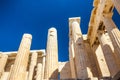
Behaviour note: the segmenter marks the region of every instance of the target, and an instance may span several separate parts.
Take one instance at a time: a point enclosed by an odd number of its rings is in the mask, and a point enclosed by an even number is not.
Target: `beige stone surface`
[[[9,80],[10,76],[11,72],[12,74],[13,65],[11,65],[8,77],[7,76],[7,80]]]
[[[103,53],[105,57],[106,62],[111,75],[111,76],[115,76],[119,70],[119,69],[115,60],[115,58],[111,48],[109,44],[105,35],[103,34],[99,34],[98,37],[99,41],[100,41],[103,52]]]
[[[32,80],[33,78],[33,76],[36,64],[37,64],[37,61],[38,53],[34,52],[33,54],[32,52],[31,60],[29,68],[28,76],[28,80]]]
[[[2,54],[0,60],[0,78],[2,74],[3,73],[7,62],[8,56],[9,55],[6,55]]]
[[[60,75],[60,79],[63,80],[71,79],[75,79],[77,78],[72,78],[71,74],[70,63],[71,62],[59,62],[59,67]]]
[[[102,20],[102,16],[110,17],[111,18],[113,14],[113,12],[112,12],[114,7],[112,1],[110,0],[94,0],[94,9],[92,11],[90,20],[89,25],[88,34],[88,38],[90,42],[91,47],[93,44],[94,46],[94,42],[95,43],[98,30],[104,30],[104,28]]]
[[[38,63],[37,66],[36,72],[37,72],[35,77],[36,79],[34,80],[42,80],[42,63]]]
[[[44,74],[45,68],[45,57],[46,59],[45,53],[44,53],[42,61],[42,73],[41,80],[44,80],[44,78],[45,72]]]
[[[58,51],[57,38],[57,30],[54,28],[50,28],[48,31],[47,47],[46,50],[46,60],[45,73],[45,79],[57,79],[58,77]]]
[[[84,42],[86,51],[87,53],[87,59],[86,63],[87,61],[87,66],[88,76],[89,78],[98,77],[99,75],[97,67],[96,58],[95,54],[92,49],[88,41],[86,39]]]
[[[74,50],[73,41],[71,40],[72,38],[70,36],[69,45],[69,57],[70,65],[71,73],[71,77],[75,79],[77,78],[76,75],[75,62],[75,55]]]
[[[97,66],[99,70],[99,73],[100,77],[110,77],[110,72],[107,65],[103,51],[101,47],[101,45],[99,45],[95,52],[97,59],[98,65]]]
[[[12,73],[10,75],[10,79],[8,80],[24,80],[26,77],[26,73],[28,62],[28,61],[30,50],[31,43],[32,37],[30,34],[24,34],[19,48],[15,61],[14,65],[13,66]]]
[[[93,5],[94,7],[91,13],[91,16],[89,24],[88,34],[82,34],[82,32],[80,28],[80,17],[77,17],[69,18],[69,44],[68,48],[69,52],[69,61],[59,62],[58,61],[58,48],[57,35],[57,31],[55,28],[51,28],[48,30],[48,34],[46,50],[30,50],[31,43],[32,37],[30,34],[24,34],[18,51],[0,52],[0,80],[60,80],[78,80],[76,79],[85,80],[116,80],[120,78],[120,32],[119,30],[113,21],[112,18],[114,6],[115,6],[120,15],[120,0],[94,0]]]
[[[103,21],[105,25],[105,27],[111,39],[112,43],[114,47],[114,51],[117,55],[118,56],[120,57],[120,32],[118,28],[116,26],[111,18],[107,18],[105,17],[104,16]]]
[[[3,72],[3,74],[0,79],[1,80],[7,80],[9,75],[9,72]]]
[[[75,62],[76,74],[78,79],[87,79],[88,77],[87,69],[86,60],[86,54],[87,54],[85,50],[83,39],[81,30],[80,29],[80,18],[78,17],[74,18],[69,18],[69,26],[70,30],[68,31],[72,32],[69,34],[71,34],[73,38],[74,48],[75,58]]]

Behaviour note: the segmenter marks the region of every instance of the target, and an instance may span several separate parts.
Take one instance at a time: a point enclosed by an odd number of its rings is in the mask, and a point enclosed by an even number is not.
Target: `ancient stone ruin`
[[[116,26],[112,19],[113,11],[114,7],[116,8],[119,14],[120,14],[120,0],[94,0],[93,6],[94,6],[93,10],[92,11],[90,20],[89,25],[88,33],[86,35],[82,35],[82,32],[80,28],[80,17],[77,17],[69,18],[69,61],[65,62],[58,62],[58,52],[57,35],[57,31],[55,28],[51,28],[48,30],[48,34],[46,50],[30,50],[32,35],[28,34],[24,34],[20,45],[18,51],[10,52],[1,52],[0,55],[0,80],[60,80],[111,80],[119,80],[120,78],[120,32],[118,28]]]

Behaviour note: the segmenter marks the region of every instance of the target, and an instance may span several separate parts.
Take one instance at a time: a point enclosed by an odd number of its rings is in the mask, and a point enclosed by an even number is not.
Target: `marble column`
[[[6,55],[2,54],[0,60],[0,78],[2,74],[3,73],[7,62],[8,56],[9,55]]]
[[[28,34],[24,34],[19,48],[15,61],[13,66],[12,73],[10,75],[10,79],[8,80],[25,80],[26,79],[26,75],[27,71],[26,71],[28,63],[29,56],[31,43],[32,37],[32,35]]]
[[[106,62],[108,66],[108,68],[110,72],[111,76],[115,76],[116,74],[119,70],[119,69],[115,60],[114,54],[109,44],[109,41],[107,40],[105,35],[103,34],[98,34],[98,38],[100,42],[103,52]]]
[[[74,57],[75,59],[74,50],[73,41],[71,39],[69,42],[69,57],[70,65],[71,73],[71,77],[74,79],[76,79],[76,75],[75,62]]]
[[[44,77],[45,73],[44,75],[45,69],[45,51],[43,56],[42,63],[42,76],[41,80],[44,80]]]
[[[95,51],[95,55],[97,60],[96,63],[97,61],[97,67],[99,72],[99,76],[100,78],[103,77],[110,77],[110,72],[108,68],[107,63],[105,59],[105,58],[101,45],[99,45]]]
[[[33,80],[33,76],[36,64],[37,64],[37,59],[38,53],[37,52],[33,52],[31,58],[31,60],[29,69],[28,76],[28,80]]]
[[[37,66],[36,72],[37,70],[36,76],[36,80],[42,80],[42,63],[38,63]]]
[[[47,46],[46,51],[46,62],[45,75],[45,79],[58,79],[58,51],[57,38],[57,30],[54,28],[50,28],[48,32]]]
[[[109,35],[113,45],[114,49],[114,51],[118,57],[119,60],[120,58],[120,32],[118,28],[116,26],[111,18],[104,17],[103,20],[105,27]]]
[[[71,28],[71,30],[73,37],[74,48],[75,54],[75,65],[76,71],[77,79],[87,79],[88,77],[87,69],[86,60],[86,54],[88,53],[86,53],[84,44],[81,30],[80,29],[80,18],[79,17],[77,18],[69,18],[69,28]]]

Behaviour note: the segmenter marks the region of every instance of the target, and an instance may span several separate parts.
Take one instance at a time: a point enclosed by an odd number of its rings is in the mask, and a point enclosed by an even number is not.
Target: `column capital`
[[[72,23],[75,21],[79,23],[77,24],[80,24],[81,18],[82,17],[71,17],[73,18],[69,18],[69,26],[71,29]]]
[[[23,38],[27,38],[32,39],[32,35],[27,33],[26,32],[23,36]]]
[[[51,31],[57,31],[55,27],[52,27],[48,30]]]
[[[78,22],[79,26],[80,25],[81,17],[72,17],[70,18],[69,19],[69,35],[71,39],[72,35],[71,37],[72,34],[72,23],[74,22]]]
[[[56,35],[57,31],[56,28],[52,27],[48,30],[48,36],[58,36]]]

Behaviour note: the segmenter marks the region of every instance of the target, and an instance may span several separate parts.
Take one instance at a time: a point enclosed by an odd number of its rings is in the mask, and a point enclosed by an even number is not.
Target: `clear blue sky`
[[[32,34],[33,37],[31,49],[45,49],[46,47],[46,43],[48,30],[50,27],[54,27],[56,28],[58,32],[59,56],[59,61],[64,61],[68,60],[68,18],[71,17],[81,17],[81,27],[82,31],[84,34],[87,33],[88,25],[88,23],[90,19],[91,9],[92,11],[93,5],[92,7],[93,0],[0,0],[0,51],[17,51],[23,34],[25,33],[29,33]],[[115,9],[114,11],[115,13],[113,17],[113,18],[116,24],[120,27],[120,14],[119,16]]]

